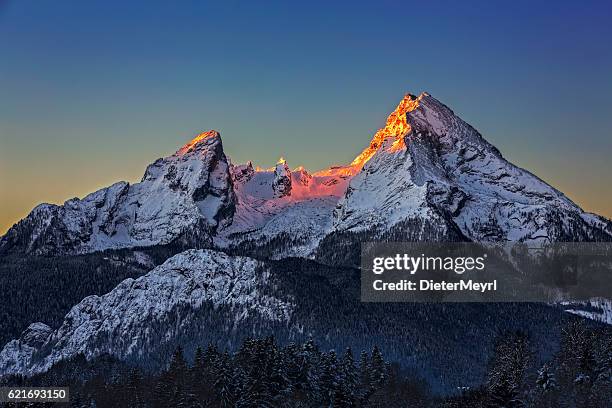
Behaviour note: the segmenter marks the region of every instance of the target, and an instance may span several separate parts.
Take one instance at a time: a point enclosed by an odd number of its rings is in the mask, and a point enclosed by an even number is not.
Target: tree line
[[[349,348],[338,354],[334,350],[322,351],[313,340],[280,346],[273,337],[247,338],[236,352],[221,350],[215,345],[197,349],[193,358],[187,359],[180,347],[173,353],[166,368],[158,373],[147,373],[106,356],[89,362],[82,356],[59,364],[46,373],[29,379],[13,378],[3,383],[15,385],[66,385],[66,378],[71,378],[71,407],[91,407],[191,407],[386,407],[496,408],[544,407],[605,408],[612,400],[612,328],[589,325],[576,318],[563,329],[559,351],[546,362],[536,361],[530,336],[520,331],[502,333],[496,341],[485,378],[479,386],[461,387],[450,395],[442,396],[432,393],[426,382],[413,372],[402,370],[399,365],[386,360],[377,345],[368,352],[362,351],[357,355]]]

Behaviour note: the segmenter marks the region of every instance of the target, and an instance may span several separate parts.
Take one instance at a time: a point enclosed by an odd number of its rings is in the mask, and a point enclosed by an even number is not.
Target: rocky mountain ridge
[[[223,253],[209,250],[188,250],[171,258],[145,275],[137,279],[126,279],[104,296],[89,296],[73,307],[66,316],[62,325],[55,330],[43,323],[32,323],[19,339],[12,340],[0,352],[0,375],[21,374],[29,375],[48,370],[53,364],[81,353],[89,358],[108,353],[122,359],[136,359],[142,356],[144,349],[149,349],[177,336],[198,318],[197,312],[203,305],[217,309],[224,307],[232,317],[227,322],[227,330],[254,317],[265,321],[286,324],[289,320],[292,310],[291,302],[267,294],[268,273],[264,265],[253,259],[242,257],[231,257]],[[180,315],[176,322],[174,314]]]

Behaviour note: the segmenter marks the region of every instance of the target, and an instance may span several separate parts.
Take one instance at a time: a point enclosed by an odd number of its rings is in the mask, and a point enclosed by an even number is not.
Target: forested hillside
[[[11,294],[0,298],[0,346],[18,336],[32,322],[42,322],[52,327],[57,327],[70,308],[87,296],[95,294],[103,294],[114,288],[118,283],[127,278],[140,276],[180,250],[171,246],[146,248],[140,251],[126,250],[108,251],[77,256],[61,256],[53,257],[35,256],[23,257],[14,255],[0,256],[0,293]]]
[[[108,357],[87,361],[81,356],[59,363],[47,373],[28,379],[13,377],[4,381],[13,385],[70,385],[72,407],[253,407],[439,407],[450,408],[473,407],[548,407],[605,408],[612,397],[612,338],[610,328],[589,328],[578,320],[565,325],[562,334],[560,351],[541,365],[534,358],[535,341],[525,332],[507,332],[498,336],[488,357],[487,375],[479,386],[458,389],[450,396],[436,395],[422,378],[386,358],[378,346],[356,353],[350,347],[340,353],[333,350],[323,351],[312,339],[300,344],[279,345],[274,338],[246,339],[234,353],[213,344],[198,348],[192,358],[187,358],[180,347],[171,355],[161,373],[151,374]]]

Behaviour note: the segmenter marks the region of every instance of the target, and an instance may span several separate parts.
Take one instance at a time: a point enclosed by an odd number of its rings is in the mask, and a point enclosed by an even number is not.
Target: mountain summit
[[[203,149],[215,143],[221,143],[220,137],[220,133],[215,130],[211,130],[206,132],[201,133],[194,138],[179,149],[176,153],[176,155],[184,155],[198,150]]]
[[[419,101],[429,94],[423,93],[418,97],[407,93],[392,113],[388,117],[385,126],[376,132],[369,146],[358,156],[354,159],[351,165],[360,168],[373,156],[387,138],[392,138],[395,143],[402,144],[405,136],[412,130],[407,120],[407,113],[415,110],[419,105]]]
[[[284,159],[270,169],[254,169],[252,165],[232,165],[225,155],[220,134],[213,130],[199,134],[175,153],[148,166],[141,182],[133,185],[120,182],[79,199],[72,199],[61,205],[40,204],[25,219],[14,225],[0,241],[0,253],[63,254],[83,253],[107,249],[179,243],[187,247],[210,247],[251,252],[264,247],[271,258],[290,256],[314,257],[329,263],[356,264],[358,242],[367,240],[537,241],[612,241],[612,225],[609,220],[583,211],[567,197],[532,174],[511,164],[471,126],[455,115],[453,111],[427,93],[407,94],[375,134],[369,146],[348,165],[333,167],[311,174],[302,168],[291,170]]]

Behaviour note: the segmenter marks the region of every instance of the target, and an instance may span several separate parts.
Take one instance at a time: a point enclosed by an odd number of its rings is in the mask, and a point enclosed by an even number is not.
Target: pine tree
[[[370,364],[368,354],[365,350],[362,350],[360,354],[359,373],[359,384],[358,395],[361,401],[365,401],[371,395],[370,384]]]
[[[532,405],[539,407],[549,407],[551,408],[559,406],[559,389],[553,369],[551,367],[550,363],[546,363],[538,370],[532,397]]]
[[[192,371],[201,375],[204,371],[204,352],[203,350],[199,345],[196,349],[194,356],[194,362],[193,364]]]
[[[287,386],[286,395],[303,394],[306,386],[306,374],[307,370],[304,370],[300,347],[294,343],[291,343],[282,350],[278,363],[284,367],[284,374],[287,382]]]
[[[173,395],[173,385],[172,380],[166,373],[162,373],[157,380],[154,385],[153,389],[152,402],[152,406],[155,408],[163,408],[167,407],[171,403],[171,399]]]
[[[525,402],[526,392],[526,374],[530,363],[532,355],[527,335],[521,332],[509,333],[499,338],[496,344],[493,357],[490,364],[487,385],[490,397],[490,405],[493,407],[516,407],[523,406]]]
[[[225,408],[233,407],[235,400],[235,392],[236,386],[234,374],[232,366],[232,361],[229,353],[225,352],[216,361],[214,371],[216,374],[216,379],[214,386],[217,393],[218,403],[220,407]]]
[[[131,370],[128,378],[126,387],[128,404],[129,406],[137,408],[144,407],[145,405],[143,391],[142,387],[143,379],[142,375],[138,369]]]
[[[320,380],[322,373],[322,363],[321,365],[322,356],[312,338],[303,344],[301,351],[299,355],[300,360],[298,364],[300,365],[300,381],[304,383],[304,388],[307,400],[314,405],[321,399],[321,391]]]
[[[220,354],[216,346],[211,344],[207,347],[207,348],[203,356],[203,366],[207,368],[209,370],[215,364],[217,359],[219,358]]]
[[[170,405],[185,404],[186,399],[190,397],[187,381],[189,370],[183,354],[183,349],[179,346],[173,354],[171,358],[168,370],[161,374],[154,389],[153,401],[155,407],[162,407]]]
[[[272,405],[273,397],[273,392],[272,388],[274,369],[274,361],[276,352],[276,348],[273,338],[267,338],[263,340],[254,340],[243,351],[243,359],[248,363],[243,368],[243,372],[246,373],[245,380],[242,386],[240,398],[237,404],[238,407],[267,407]],[[278,390],[273,391],[278,393]]]
[[[320,394],[319,396],[322,406],[327,406],[333,403],[334,397],[339,385],[338,378],[338,364],[336,352],[332,350],[328,353],[323,353],[321,361],[321,376],[319,380],[320,388]]]
[[[379,389],[385,383],[387,375],[386,365],[384,360],[382,354],[377,346],[375,345],[372,351],[372,355],[370,365],[370,387],[375,390]]]
[[[612,342],[609,327],[602,331],[601,329],[596,330],[589,327],[581,320],[576,320],[569,323],[563,330],[560,350],[557,355],[559,392],[563,395],[563,399],[578,407],[591,407],[608,406],[612,395],[612,385],[610,380],[612,355]]]
[[[341,394],[345,400],[339,402],[343,404],[342,406],[355,406],[355,397],[357,393],[357,389],[359,380],[356,366],[355,366],[353,354],[350,347],[345,350],[340,369],[341,390]]]
[[[171,359],[168,372],[178,377],[183,376],[187,371],[187,364],[183,354],[183,350],[181,346],[178,346]]]
[[[359,382],[359,378],[355,364],[355,360],[353,357],[353,351],[349,346],[344,353],[344,355],[342,358],[342,368],[341,366],[342,381],[347,393],[352,396],[356,395]]]

